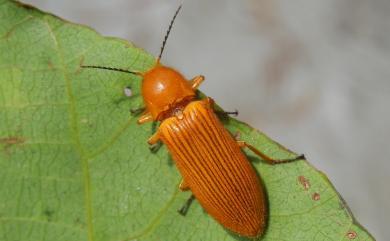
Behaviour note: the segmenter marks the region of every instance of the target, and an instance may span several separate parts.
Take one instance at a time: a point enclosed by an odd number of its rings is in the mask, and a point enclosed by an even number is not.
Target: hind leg
[[[306,160],[304,155],[300,155],[294,158],[286,159],[282,159],[278,160],[274,159],[267,155],[263,152],[259,150],[253,146],[249,144],[244,141],[237,141],[237,144],[241,147],[246,147],[250,149],[253,152],[260,157],[269,164],[273,165],[278,164],[280,164],[292,162],[300,160]]]

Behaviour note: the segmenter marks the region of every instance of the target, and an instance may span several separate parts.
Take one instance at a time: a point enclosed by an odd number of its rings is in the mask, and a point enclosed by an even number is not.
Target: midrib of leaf
[[[87,234],[89,241],[94,241],[93,232],[92,211],[91,188],[89,168],[88,158],[86,152],[82,147],[80,138],[80,134],[77,119],[78,121],[78,115],[76,110],[75,99],[73,93],[71,84],[71,80],[68,75],[66,68],[62,50],[57,40],[57,38],[52,28],[48,22],[43,20],[47,27],[53,40],[57,50],[60,63],[61,70],[63,74],[65,80],[66,90],[69,102],[68,107],[68,111],[72,136],[74,142],[74,146],[80,156],[81,166],[83,174],[83,179],[85,195],[85,204],[86,212]]]

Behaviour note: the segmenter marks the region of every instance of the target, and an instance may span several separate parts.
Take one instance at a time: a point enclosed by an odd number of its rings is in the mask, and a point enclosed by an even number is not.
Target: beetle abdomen
[[[264,193],[259,179],[255,171],[230,134],[222,125],[206,100],[190,102],[183,111],[183,116],[173,117],[164,120],[159,128],[161,138],[168,148],[184,180],[204,209],[223,226],[238,234],[249,237],[257,237],[263,232],[265,224],[266,210]]]

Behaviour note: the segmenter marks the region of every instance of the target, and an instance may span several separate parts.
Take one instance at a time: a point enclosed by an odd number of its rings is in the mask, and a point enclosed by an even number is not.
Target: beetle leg
[[[215,103],[213,99],[209,97],[207,97],[206,100],[211,109],[219,116],[227,117],[225,116],[230,115],[232,115],[237,116],[238,114],[238,110],[232,111],[225,111],[216,109],[214,105]]]
[[[201,75],[194,77],[191,81],[191,88],[194,90],[198,89],[198,88],[203,81],[204,81],[205,77]]]
[[[158,143],[150,145],[149,148],[152,153],[157,153],[158,149],[159,150],[162,145],[161,141],[160,143],[159,141]]]
[[[179,185],[179,189],[184,192],[184,191],[188,191],[190,189],[186,182],[185,183],[184,179],[182,179],[180,184]]]
[[[150,121],[153,121],[153,117],[152,117],[151,113],[147,112],[144,112],[140,118],[138,119],[137,123],[139,124],[143,124]]]
[[[137,115],[140,114],[140,113],[145,111],[145,107],[137,107],[139,108],[134,108],[130,109],[130,113],[133,115]]]
[[[182,207],[178,210],[179,214],[182,214],[180,215],[185,216],[187,213],[191,204],[195,198],[195,197],[192,193],[191,195]]]
[[[150,145],[154,145],[160,140],[160,136],[159,132],[154,133],[148,140],[147,143]]]
[[[240,141],[241,135],[239,131],[238,131],[234,133],[233,137],[236,141]]]
[[[237,141],[237,144],[241,147],[246,147],[250,149],[253,152],[264,160],[268,163],[272,165],[276,164],[280,164],[287,163],[299,160],[305,160],[305,156],[304,155],[300,155],[294,158],[288,159],[276,160],[270,157],[259,150],[257,149],[253,146],[249,144],[244,141]]]
[[[217,115],[228,116],[226,115],[238,116],[238,110],[232,111],[226,111],[214,110],[214,111]]]

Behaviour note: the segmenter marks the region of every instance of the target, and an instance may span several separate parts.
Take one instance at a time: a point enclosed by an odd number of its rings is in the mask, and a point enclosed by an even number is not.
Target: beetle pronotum
[[[191,190],[192,194],[206,211],[211,216],[224,227],[240,235],[248,237],[258,237],[263,233],[266,224],[267,210],[264,190],[255,170],[241,150],[242,147],[247,147],[267,162],[272,164],[289,162],[305,158],[301,156],[285,160],[274,160],[253,146],[243,141],[236,140],[224,127],[215,113],[212,98],[207,98],[197,101],[196,92],[200,84],[204,81],[204,77],[200,75],[188,81],[175,69],[162,65],[160,61],[165,45],[174,21],[181,8],[181,5],[177,10],[170,24],[158,57],[154,67],[143,73],[131,70],[91,65],[83,65],[82,68],[94,68],[124,72],[142,76],[142,94],[146,110],[138,120],[139,125],[151,121],[159,121],[160,125],[156,133],[149,138],[148,142],[151,146],[161,140],[167,147],[173,159],[183,178],[179,188],[183,191]],[[180,212],[185,213],[185,208]]]

